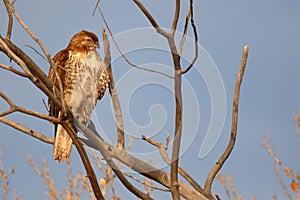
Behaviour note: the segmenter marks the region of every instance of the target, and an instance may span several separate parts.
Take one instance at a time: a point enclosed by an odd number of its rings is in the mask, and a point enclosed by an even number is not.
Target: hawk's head
[[[70,48],[77,51],[91,50],[95,50],[95,48],[99,48],[99,44],[97,36],[94,33],[83,30],[83,31],[80,32],[74,35],[71,40],[69,44],[69,48]]]

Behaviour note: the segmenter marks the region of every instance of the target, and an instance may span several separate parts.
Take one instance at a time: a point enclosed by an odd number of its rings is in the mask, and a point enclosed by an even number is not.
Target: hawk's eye
[[[90,43],[93,41],[90,39],[86,39],[87,42]]]

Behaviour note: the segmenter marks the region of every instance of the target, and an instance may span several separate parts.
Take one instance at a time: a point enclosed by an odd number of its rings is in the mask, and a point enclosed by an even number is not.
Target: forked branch
[[[139,8],[147,18],[155,29],[156,29],[156,31],[167,38],[170,38],[170,34],[166,32],[161,28],[153,17],[143,4],[138,0],[133,0],[134,2]],[[174,20],[176,23],[174,26],[178,24],[177,23],[178,22]],[[175,26],[174,28],[176,28]],[[174,22],[173,23],[174,25]]]

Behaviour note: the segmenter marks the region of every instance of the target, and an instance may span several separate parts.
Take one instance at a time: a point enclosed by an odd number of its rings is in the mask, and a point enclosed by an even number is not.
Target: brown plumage
[[[97,103],[97,100],[102,98],[109,83],[109,76],[107,72],[105,63],[101,60],[99,55],[96,50],[99,45],[98,38],[94,33],[83,30],[73,36],[67,48],[60,51],[54,56],[53,60],[55,66],[50,68],[48,76],[53,82],[58,89],[60,88],[59,83],[61,80],[62,90],[62,94],[65,104],[72,112],[74,117],[75,117],[80,121],[85,124],[89,123],[90,116]],[[54,159],[59,162],[69,158],[72,146],[72,140],[64,129],[56,123],[55,130]],[[49,99],[48,103],[50,107],[49,115],[57,117],[64,117],[64,114],[56,107],[51,99]]]

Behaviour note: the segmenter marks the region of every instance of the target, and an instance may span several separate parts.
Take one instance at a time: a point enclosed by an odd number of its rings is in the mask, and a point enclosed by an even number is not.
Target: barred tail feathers
[[[57,125],[55,140],[54,147],[54,158],[57,162],[64,161],[70,157],[70,155],[72,147],[73,142],[66,130],[60,125]]]

